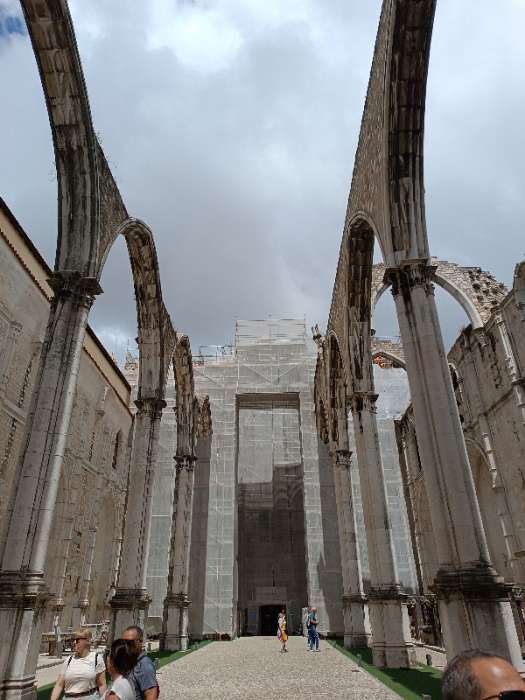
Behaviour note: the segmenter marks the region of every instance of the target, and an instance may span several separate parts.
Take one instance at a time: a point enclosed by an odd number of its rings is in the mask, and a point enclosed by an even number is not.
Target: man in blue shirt
[[[144,651],[144,631],[138,626],[133,625],[125,629],[122,636],[123,639],[133,641],[138,658],[137,662],[135,666],[128,676],[128,679],[134,684],[136,700],[157,700],[158,696],[158,686],[155,668],[150,658]]]
[[[312,651],[319,652],[319,636],[317,630],[318,623],[317,610],[316,606],[312,606],[308,615],[308,619],[307,626],[308,630],[309,646]]]

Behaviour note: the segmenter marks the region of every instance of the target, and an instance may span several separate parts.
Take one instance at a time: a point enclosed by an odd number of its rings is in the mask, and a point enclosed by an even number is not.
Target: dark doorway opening
[[[260,606],[260,621],[261,629],[260,634],[263,636],[271,636],[277,634],[277,624],[279,613],[283,606],[273,605]]]
[[[238,607],[247,610],[247,623],[244,633],[248,635],[276,635],[279,605],[266,605],[271,601],[287,605],[289,633],[295,632],[301,618],[301,610],[307,600],[307,586],[302,451],[298,395],[270,395],[238,395],[237,437],[238,516],[237,525],[238,549]],[[262,615],[269,615],[268,621],[262,619]]]

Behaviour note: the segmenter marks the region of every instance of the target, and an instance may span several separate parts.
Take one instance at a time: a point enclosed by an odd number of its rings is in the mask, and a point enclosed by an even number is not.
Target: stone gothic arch
[[[424,119],[429,56],[436,0],[383,0],[347,209],[326,335],[333,333],[343,341],[342,351],[353,415],[363,497],[374,511],[369,523],[388,522],[383,498],[367,492],[366,480],[373,472],[376,486],[382,483],[381,457],[378,446],[370,346],[370,322],[373,284],[391,285],[397,311],[428,493],[439,566],[435,582],[448,657],[466,649],[488,644],[521,669],[523,665],[516,631],[512,621],[509,595],[491,563],[451,381],[434,298],[436,266],[430,255],[426,229],[423,173]],[[384,598],[383,590],[396,588],[396,573],[389,556],[390,541],[388,526],[369,541],[372,588],[377,590],[371,610],[374,664],[382,666],[410,666],[415,660],[409,636],[405,632],[405,606],[402,596]],[[452,274],[440,282],[464,305],[476,325],[504,293],[485,277],[469,282],[473,297]],[[393,646],[386,641],[380,606],[396,611],[397,618],[390,617],[390,627],[398,626]],[[495,622],[490,638],[478,610],[480,590]],[[371,253],[376,235],[385,261],[384,270],[374,272]]]
[[[173,360],[175,380],[176,396],[177,440],[177,457],[193,458],[198,425],[195,402],[192,355],[189,339],[186,335],[181,335],[174,350]]]
[[[506,296],[507,290],[504,284],[497,281],[491,273],[482,270],[478,267],[469,267],[431,258],[431,266],[433,273],[432,280],[454,298],[461,306],[465,312],[473,328],[482,328],[494,310]],[[374,309],[380,298],[390,285],[385,279],[387,269],[384,264],[375,264],[373,274],[372,297],[372,309]]]
[[[66,0],[20,0],[42,82],[52,133],[58,181],[58,235],[55,271],[77,271],[81,277],[99,279],[106,253],[116,236],[119,224],[128,218],[125,207],[95,133],[92,121],[89,100],[71,17]]]
[[[28,424],[26,446],[22,456],[0,569],[0,624],[13,643],[9,654],[0,657],[0,696],[6,688],[19,696],[34,676],[36,652],[40,643],[41,611],[49,594],[45,576],[56,501],[61,477],[87,319],[95,296],[101,293],[99,281],[110,248],[119,233],[126,237],[135,287],[141,367],[129,485],[131,496],[128,500],[119,587],[112,601],[115,624],[140,622],[148,601],[145,585],[145,566],[149,541],[151,490],[167,373],[177,338],[162,299],[157,257],[151,231],[141,221],[130,219],[94,130],[87,91],[67,0],[21,0],[46,100],[54,148],[58,182],[58,236],[54,271],[49,282],[54,292],[39,368],[39,382],[33,402],[34,411]]]

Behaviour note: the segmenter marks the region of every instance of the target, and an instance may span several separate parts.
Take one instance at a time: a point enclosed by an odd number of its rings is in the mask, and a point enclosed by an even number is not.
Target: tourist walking
[[[74,634],[73,646],[74,652],[65,660],[60,673],[51,694],[51,700],[60,700],[60,698],[81,698],[85,700],[97,700],[105,695],[106,691],[105,670],[106,670],[102,653],[91,651],[91,644],[92,636],[90,630],[77,630]]]
[[[135,647],[134,642],[122,639],[117,639],[112,644],[106,658],[107,670],[111,678],[112,683],[105,696],[105,700],[135,700],[136,696],[135,687],[126,676],[131,673],[137,661],[138,657]]]
[[[287,652],[286,644],[288,639],[287,630],[286,615],[284,607],[279,614],[278,619],[278,629],[277,634],[279,639],[281,643],[281,652]]]
[[[320,651],[319,644],[319,635],[317,629],[318,623],[317,608],[314,606],[312,606],[308,615],[308,621],[307,626],[308,630],[309,646],[310,650],[318,652]]]
[[[159,688],[153,663],[144,650],[144,633],[141,627],[133,625],[125,629],[122,635],[123,639],[133,642],[135,651],[138,657],[135,665],[127,678],[135,685],[135,700],[157,700],[159,693]]]

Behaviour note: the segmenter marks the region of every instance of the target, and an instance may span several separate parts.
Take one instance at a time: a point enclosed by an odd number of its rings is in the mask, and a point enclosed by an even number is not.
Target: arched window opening
[[[93,306],[90,315],[90,322],[97,335],[119,366],[123,368],[126,358],[126,353],[130,352],[134,356],[139,355],[135,339],[137,335],[137,313],[134,298],[134,287],[129,262],[129,257],[124,236],[118,236],[111,248],[103,269],[101,280],[101,286],[104,292]]]

